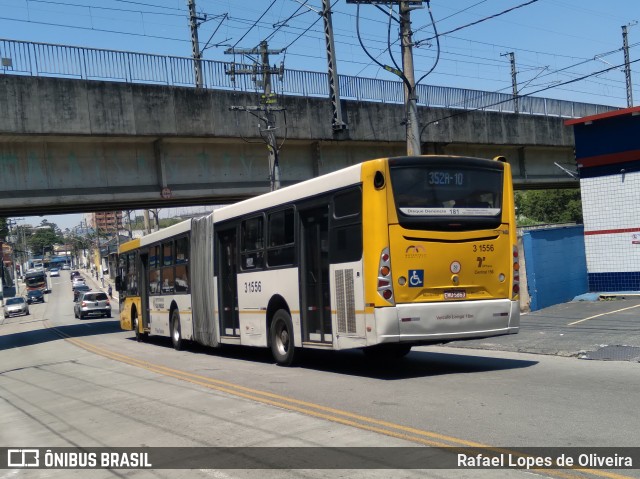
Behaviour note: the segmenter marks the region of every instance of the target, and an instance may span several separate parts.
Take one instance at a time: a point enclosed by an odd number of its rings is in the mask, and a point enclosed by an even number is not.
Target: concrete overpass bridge
[[[161,207],[180,205],[226,203],[268,191],[267,149],[258,127],[259,120],[250,112],[229,111],[232,106],[256,106],[260,94],[229,88],[227,75],[219,86],[210,82],[214,74],[205,75],[205,89],[186,87],[191,60],[145,55],[144,61],[166,59],[165,74],[172,68],[172,76],[158,81],[132,74],[130,53],[0,40],[0,52],[3,67],[0,71],[0,195],[0,216]],[[508,112],[510,98],[481,97],[482,92],[424,87],[420,94],[419,116],[423,129],[423,153],[454,154],[490,157],[500,154],[510,159],[517,188],[578,187],[577,182],[553,164],[573,165],[573,130],[562,125],[566,117],[584,116],[612,108],[537,98],[520,101],[521,113]],[[277,138],[284,143],[280,151],[282,184],[290,184],[374,157],[404,155],[406,147],[401,83],[340,77],[345,86],[341,106],[347,130],[333,129],[331,102],[316,91],[302,91],[297,87],[317,84],[315,79],[287,83],[286,73],[278,95]],[[110,67],[90,67],[107,54],[111,55]],[[52,51],[68,55],[50,69]],[[210,62],[204,72],[220,71],[219,62]],[[122,77],[107,75],[106,71],[123,71]],[[374,90],[382,93],[376,98],[356,98],[360,95],[375,97]],[[130,68],[118,66],[125,59]],[[462,95],[472,102],[460,103]]]

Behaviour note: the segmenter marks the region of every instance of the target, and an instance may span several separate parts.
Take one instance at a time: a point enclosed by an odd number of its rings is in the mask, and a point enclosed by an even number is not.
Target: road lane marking
[[[612,314],[631,309],[635,308],[640,307],[640,303],[636,305],[614,311],[599,314],[582,319],[568,324],[568,326],[571,326],[588,320],[607,315]]]
[[[293,398],[255,389],[224,381],[168,367],[142,360],[101,347],[71,336],[51,325],[45,319],[45,326],[54,330],[54,332],[67,341],[85,350],[113,360],[144,369],[151,372],[184,381],[235,396],[345,425],[432,447],[444,447],[454,449],[463,447],[470,448],[480,448],[497,453],[511,454],[515,456],[526,457],[526,453],[515,450],[499,448],[476,442],[401,425]],[[612,479],[633,479],[630,477],[605,471],[588,469],[575,466],[565,471],[574,471]],[[569,479],[578,479],[583,476],[576,476],[562,470],[554,470],[533,468],[527,471]]]

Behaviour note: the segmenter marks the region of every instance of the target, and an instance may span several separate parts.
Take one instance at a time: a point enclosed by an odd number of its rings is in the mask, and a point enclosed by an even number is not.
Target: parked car
[[[76,270],[70,272],[70,279],[72,280],[76,277],[80,277],[80,272]]]
[[[50,271],[50,277],[59,277],[60,275],[59,269],[57,268],[51,268]]]
[[[44,293],[40,290],[31,290],[27,292],[27,303],[30,304],[37,303],[39,302],[44,303],[45,301],[45,297]]]
[[[15,315],[30,315],[28,305],[24,297],[19,296],[17,297],[9,298],[5,298],[3,311],[6,318]]]
[[[84,292],[79,295],[77,301],[74,306],[74,314],[76,318],[82,319],[87,316],[92,315],[98,315],[107,317],[111,317],[111,306],[107,294],[103,292]]]
[[[85,284],[80,284],[78,285],[73,287],[74,301],[75,302],[77,302],[80,294],[83,293],[87,292],[91,290],[91,288]]]

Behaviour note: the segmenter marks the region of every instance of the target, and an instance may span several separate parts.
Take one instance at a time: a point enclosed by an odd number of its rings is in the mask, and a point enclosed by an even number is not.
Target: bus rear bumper
[[[474,339],[509,334],[515,334],[519,331],[520,315],[519,302],[506,299],[491,300],[439,303],[403,304],[392,307],[375,309],[375,317],[378,343],[408,342],[418,344],[436,343],[464,339]]]

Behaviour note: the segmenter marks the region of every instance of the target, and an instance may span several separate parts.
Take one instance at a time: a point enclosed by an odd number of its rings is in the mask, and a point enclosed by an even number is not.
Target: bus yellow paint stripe
[[[570,326],[581,323],[582,322],[599,317],[616,313],[635,308],[640,307],[640,303],[636,305],[609,312],[599,314],[582,319],[568,324],[568,326]]]
[[[160,374],[247,399],[335,422],[346,425],[433,447],[452,447],[450,443],[462,446],[482,448],[499,453],[506,453],[522,457],[526,454],[513,450],[492,447],[484,444],[405,426],[336,409],[231,383],[175,369],[141,360],[106,349],[72,337],[45,322],[45,326],[52,329],[67,341],[81,348],[107,358],[145,369]],[[633,479],[629,477],[605,471],[582,468],[575,466],[573,470],[610,479]],[[558,470],[538,469],[532,468],[539,472],[567,479],[574,479],[578,477]],[[372,426],[358,421],[365,421],[377,426]],[[447,442],[441,442],[431,439],[436,439]],[[416,437],[412,434],[425,437]]]

